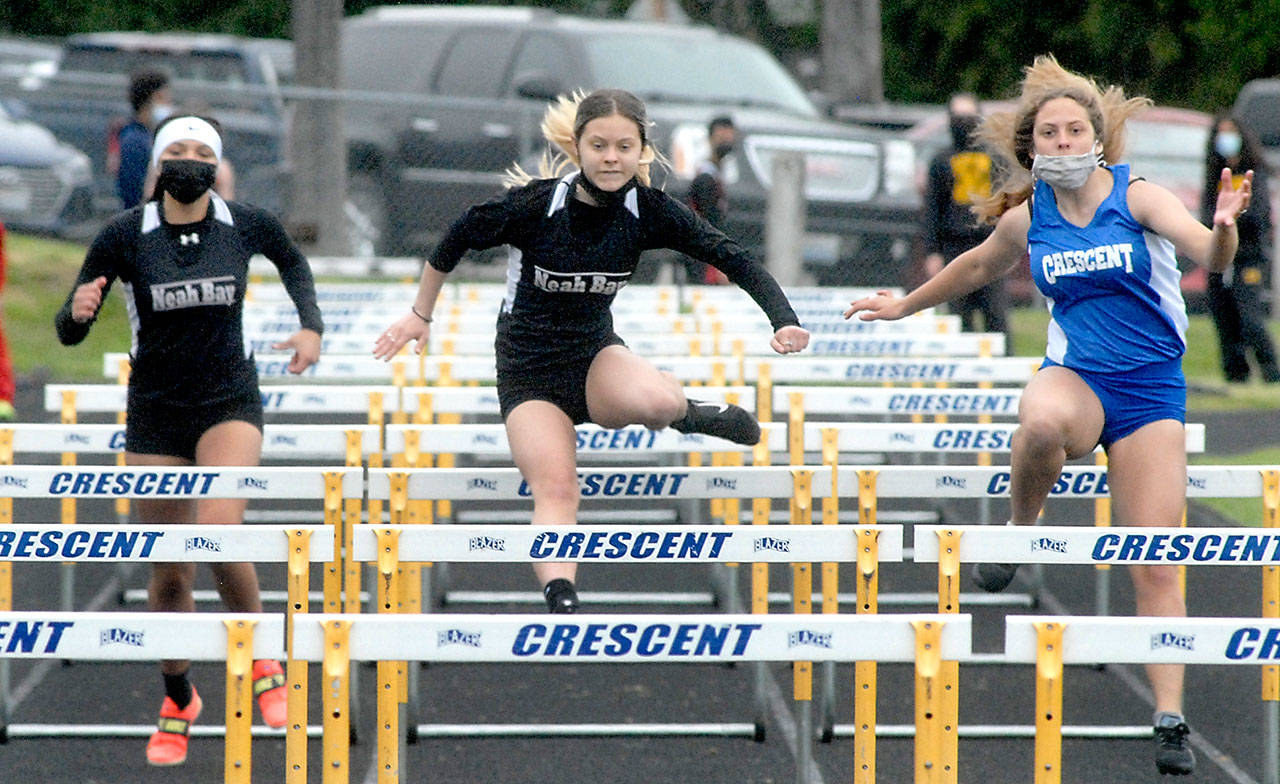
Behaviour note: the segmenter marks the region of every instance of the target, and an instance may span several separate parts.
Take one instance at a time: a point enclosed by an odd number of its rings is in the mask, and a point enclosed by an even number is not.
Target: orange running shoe
[[[276,728],[285,727],[287,720],[287,705],[286,678],[281,664],[275,660],[257,660],[253,667],[253,692],[257,700],[260,712],[264,721],[269,727]]]
[[[202,700],[192,686],[192,698],[186,708],[180,710],[172,699],[167,696],[163,700],[159,715],[158,728],[150,737],[146,751],[148,763],[155,766],[171,766],[183,764],[187,758],[190,727],[200,714],[202,709]]]

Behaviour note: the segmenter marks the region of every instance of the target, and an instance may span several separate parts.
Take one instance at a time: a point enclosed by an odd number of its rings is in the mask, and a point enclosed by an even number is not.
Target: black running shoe
[[[573,583],[566,579],[558,578],[552,580],[545,585],[543,589],[544,598],[547,603],[549,611],[554,614],[572,614],[577,613],[579,606],[579,599]]]
[[[1183,717],[1177,714],[1163,712],[1158,715],[1154,729],[1156,745],[1155,763],[1159,774],[1181,776],[1193,773],[1195,766],[1195,756],[1187,741],[1190,730]]]
[[[972,576],[975,584],[983,590],[988,592],[995,593],[1001,592],[1012,582],[1018,568],[1018,564],[978,563],[973,567]]]
[[[735,405],[724,403],[710,403],[689,399],[687,403],[687,412],[685,417],[669,425],[680,433],[700,433],[726,439],[741,444],[751,446],[759,443],[761,430],[754,417],[744,409]]]

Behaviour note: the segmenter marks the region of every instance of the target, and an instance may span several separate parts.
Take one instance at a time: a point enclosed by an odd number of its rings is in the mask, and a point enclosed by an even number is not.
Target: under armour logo
[[[186,246],[190,244],[193,245],[199,244],[199,237],[197,233],[193,233],[189,234],[180,234],[179,239],[181,245]]]

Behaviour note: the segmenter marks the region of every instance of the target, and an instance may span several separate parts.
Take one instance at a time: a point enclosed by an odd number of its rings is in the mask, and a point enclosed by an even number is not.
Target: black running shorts
[[[515,407],[528,400],[540,400],[552,403],[566,413],[575,425],[590,421],[585,391],[586,379],[592,362],[601,349],[613,345],[625,345],[623,339],[611,333],[605,338],[584,350],[531,357],[528,352],[519,352],[499,335],[496,344],[497,389],[502,417],[504,421]]]
[[[125,450],[133,453],[172,456],[194,461],[197,442],[204,433],[214,426],[223,422],[235,420],[248,422],[261,431],[263,427],[263,406],[260,392],[255,388],[250,388],[231,398],[210,404],[195,406],[135,399],[135,395],[129,394],[126,419]]]

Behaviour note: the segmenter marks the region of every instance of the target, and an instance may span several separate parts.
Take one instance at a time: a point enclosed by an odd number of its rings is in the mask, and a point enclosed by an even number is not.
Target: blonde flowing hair
[[[639,129],[642,147],[637,174],[638,181],[647,186],[651,184],[650,167],[655,162],[665,165],[667,160],[648,140],[648,129],[653,126],[647,119],[644,103],[630,92],[617,89],[599,89],[588,93],[578,90],[567,96],[562,95],[548,105],[541,123],[542,134],[550,146],[543,153],[539,162],[537,176],[527,172],[516,162],[504,172],[502,180],[504,187],[510,188],[524,185],[536,178],[558,178],[567,168],[581,168],[576,145],[586,124],[594,119],[616,115],[622,116],[635,122]]]
[[[1086,110],[1097,139],[1102,143],[1102,157],[1109,162],[1122,159],[1125,143],[1125,124],[1128,118],[1152,105],[1151,99],[1143,97],[1126,98],[1123,89],[1116,85],[1100,86],[1094,79],[1068,71],[1051,55],[1036,56],[1032,65],[1024,69],[1021,92],[1013,112],[993,114],[984,121],[977,132],[978,137],[995,159],[996,180],[993,184],[992,195],[974,207],[975,214],[985,223],[995,223],[1002,214],[1028,200],[1033,187],[1031,174],[1034,122],[1041,107],[1050,100],[1063,97],[1073,99]]]

